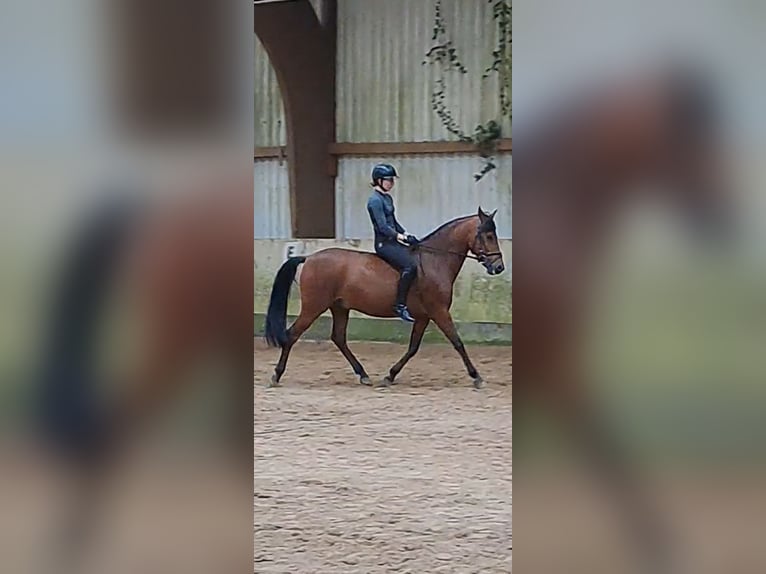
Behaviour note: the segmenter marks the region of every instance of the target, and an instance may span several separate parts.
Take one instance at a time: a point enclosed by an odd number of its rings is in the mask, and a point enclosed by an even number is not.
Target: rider
[[[372,170],[371,183],[373,191],[366,205],[371,218],[374,230],[375,251],[380,257],[400,271],[400,276],[394,310],[398,317],[405,321],[414,322],[406,306],[407,294],[417,274],[417,266],[406,245],[415,245],[419,242],[415,236],[407,234],[405,230],[396,220],[394,204],[390,192],[395,184],[395,179],[398,175],[394,167],[388,164],[376,164]]]

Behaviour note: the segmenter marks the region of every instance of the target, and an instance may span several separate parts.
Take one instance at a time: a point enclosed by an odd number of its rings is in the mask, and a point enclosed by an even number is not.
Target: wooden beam
[[[254,147],[254,159],[282,158],[286,158],[286,146],[272,146],[268,147]]]
[[[366,142],[362,143],[346,142],[339,142],[330,144],[330,153],[337,156],[358,155],[379,155],[384,156],[388,155],[423,154],[448,154],[465,153],[470,154],[478,152],[475,145],[466,142],[452,141],[429,141],[425,142]],[[498,140],[498,151],[512,151],[512,141],[510,137]]]
[[[454,141],[431,141],[427,142],[366,142],[362,143],[344,142],[331,143],[329,151],[331,156],[371,156],[378,155],[382,156],[410,154],[414,155],[423,154],[457,154],[461,153],[472,154],[478,153],[476,147],[470,143]],[[254,152],[254,159],[286,158],[286,146],[271,146],[269,147],[255,147]],[[498,152],[512,152],[512,138],[499,139],[497,147]]]

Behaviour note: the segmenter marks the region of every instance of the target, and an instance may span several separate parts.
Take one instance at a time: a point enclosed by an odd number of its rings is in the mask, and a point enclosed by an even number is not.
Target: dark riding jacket
[[[376,246],[381,243],[395,242],[398,233],[405,233],[404,228],[396,221],[393,199],[389,194],[381,192],[375,189],[367,202],[367,208],[371,218],[374,230],[374,237]]]
[[[375,252],[383,259],[402,273],[412,277],[417,273],[415,262],[410,253],[409,248],[398,242],[396,238],[398,233],[405,234],[405,229],[396,221],[393,199],[389,194],[374,190],[368,201],[367,207],[374,227],[375,245]],[[411,283],[410,279],[404,282],[404,287]]]

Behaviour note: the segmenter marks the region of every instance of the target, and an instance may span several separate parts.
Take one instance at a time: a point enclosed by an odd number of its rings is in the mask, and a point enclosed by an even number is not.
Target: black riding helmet
[[[389,164],[385,164],[381,163],[374,166],[371,177],[373,184],[377,184],[379,179],[390,179],[398,176],[397,172],[393,166]]]

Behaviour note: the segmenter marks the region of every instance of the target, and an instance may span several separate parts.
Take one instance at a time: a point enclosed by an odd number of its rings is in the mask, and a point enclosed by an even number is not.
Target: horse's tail
[[[133,205],[110,203],[99,208],[80,230],[63,263],[62,272],[54,289],[52,306],[47,326],[37,390],[39,394],[39,421],[44,437],[54,445],[69,454],[86,457],[96,454],[104,439],[105,425],[104,414],[98,403],[95,383],[93,354],[96,346],[101,311],[134,220]]]
[[[273,347],[284,347],[288,340],[286,321],[288,300],[291,287],[297,273],[298,266],[307,259],[303,256],[296,256],[288,259],[281,267],[277,273],[274,282],[265,323],[265,338],[268,344]]]

